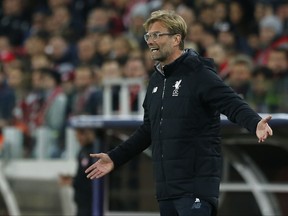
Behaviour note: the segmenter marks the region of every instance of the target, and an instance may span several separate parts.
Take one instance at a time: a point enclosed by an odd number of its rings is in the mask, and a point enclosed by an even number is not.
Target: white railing
[[[146,90],[146,86],[143,79],[139,78],[135,78],[131,79],[111,79],[103,80],[104,85],[103,100],[103,112],[104,116],[110,116],[115,114],[120,115],[132,115],[143,114],[142,103],[144,100]],[[135,111],[131,110],[130,103],[131,98],[130,97],[130,92],[129,88],[132,86],[136,86],[139,88],[138,95],[138,104],[137,111]],[[114,86],[115,87],[119,88],[119,92],[115,92],[118,94],[119,100],[119,105],[118,103],[119,110],[115,111],[114,109],[113,111],[113,100],[112,102],[114,92],[113,91]]]

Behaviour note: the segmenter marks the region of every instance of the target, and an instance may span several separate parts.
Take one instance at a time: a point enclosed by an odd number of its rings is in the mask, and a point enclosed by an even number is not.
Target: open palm
[[[258,138],[258,142],[263,142],[268,138],[266,137],[271,136],[273,135],[273,131],[272,130],[268,124],[269,120],[270,121],[272,117],[270,114],[268,117],[262,119],[258,124],[256,130],[256,134]]]
[[[91,157],[98,158],[98,160],[84,171],[87,173],[87,178],[93,179],[98,178],[100,178],[105,175],[112,171],[114,167],[114,164],[110,157],[105,153],[101,153],[97,154],[90,154]]]

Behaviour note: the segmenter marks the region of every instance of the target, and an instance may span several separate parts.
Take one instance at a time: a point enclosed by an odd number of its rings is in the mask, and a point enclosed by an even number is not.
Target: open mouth
[[[159,51],[159,49],[157,48],[150,48],[150,51],[153,53]]]

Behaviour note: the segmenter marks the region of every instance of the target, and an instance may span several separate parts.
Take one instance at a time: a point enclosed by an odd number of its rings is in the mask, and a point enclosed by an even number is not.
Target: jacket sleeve
[[[227,116],[230,121],[239,125],[245,128],[252,133],[256,134],[256,128],[258,123],[261,119],[261,117],[230,87],[223,82],[223,80],[211,69],[203,67],[197,73],[197,91],[200,98],[204,103],[208,103],[212,107],[213,107],[221,113]]]
[[[109,157],[111,158],[114,163],[114,167],[118,167],[127,162],[150,146],[151,142],[151,130],[150,123],[146,106],[146,99],[147,101],[146,97],[143,104],[144,110],[144,116],[143,123],[139,127],[126,141],[115,147],[115,148],[108,152]]]

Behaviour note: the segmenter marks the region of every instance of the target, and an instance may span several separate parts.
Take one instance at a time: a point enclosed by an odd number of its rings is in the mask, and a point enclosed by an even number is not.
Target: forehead
[[[157,21],[155,22],[150,24],[148,28],[148,32],[158,32],[167,31],[167,28],[164,23],[160,22],[161,21]]]

